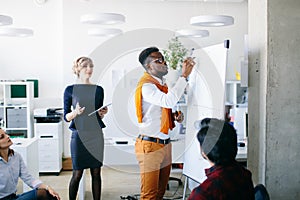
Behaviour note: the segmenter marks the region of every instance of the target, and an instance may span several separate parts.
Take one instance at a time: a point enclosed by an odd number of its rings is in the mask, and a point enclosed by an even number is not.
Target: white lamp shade
[[[90,28],[88,31],[88,35],[92,36],[107,37],[111,37],[116,36],[122,34],[122,30],[121,29],[111,28]]]
[[[82,23],[91,24],[102,24],[107,25],[123,23],[125,22],[125,16],[120,14],[114,13],[96,13],[94,14],[90,14],[82,15],[80,19],[81,24]]]
[[[184,29],[180,29],[182,30],[178,30],[175,32],[175,36],[178,37],[195,37],[200,38],[209,36],[209,31],[207,30],[200,30]]]
[[[35,0],[35,2],[39,5],[45,4],[47,0]]]
[[[192,25],[199,26],[214,27],[221,26],[225,26],[232,25],[234,22],[234,18],[230,16],[222,15],[204,15],[200,16],[195,16],[190,19],[190,24]]]
[[[12,17],[4,15],[0,15],[0,26],[5,25],[10,25],[14,22],[13,21]]]
[[[1,28],[0,31],[0,36],[4,36],[19,37],[26,37],[33,36],[33,30],[24,28]]]

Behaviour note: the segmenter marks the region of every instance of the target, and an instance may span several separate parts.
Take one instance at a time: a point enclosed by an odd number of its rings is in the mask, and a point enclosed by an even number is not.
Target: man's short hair
[[[156,47],[150,47],[145,49],[140,53],[139,58],[139,62],[144,66],[145,66],[145,62],[147,58],[151,53],[155,52],[159,52],[159,49]]]
[[[211,118],[206,118],[201,121],[200,127],[201,127],[197,135],[197,138],[200,144],[201,150],[207,155],[208,159],[216,165],[222,165],[234,161],[237,154],[237,136],[235,128],[227,122],[219,119]]]

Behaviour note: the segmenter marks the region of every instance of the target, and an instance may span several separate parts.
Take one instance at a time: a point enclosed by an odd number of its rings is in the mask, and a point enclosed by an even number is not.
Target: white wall
[[[50,1],[46,4],[42,6],[35,4],[33,0],[2,0],[0,2],[1,14],[8,15],[13,17],[13,23],[10,27],[32,28],[34,31],[34,36],[26,38],[4,37],[0,37],[0,69],[1,67],[0,79],[27,79],[34,78],[39,80],[39,94],[40,98],[36,101],[37,106],[44,104],[51,104],[56,106],[61,104],[60,100],[58,100],[61,95],[61,87],[63,78],[62,63],[62,58],[61,54],[62,50],[62,38],[61,34],[62,30],[61,23],[61,6],[58,1]]]
[[[186,28],[197,28],[189,25],[189,19],[193,16],[203,14],[219,14],[232,15],[235,19],[235,24],[231,26],[219,28],[203,28],[199,27],[199,29],[206,29],[210,31],[210,38],[194,39],[201,46],[207,46],[221,42],[225,39],[231,40],[227,73],[227,80],[235,79],[234,67],[240,72],[240,62],[243,58],[244,52],[244,35],[247,34],[247,2],[237,3],[207,3],[191,1],[192,2],[181,2],[134,0],[93,0],[89,1],[79,0],[49,0],[43,5],[36,5],[33,0],[0,0],[1,14],[11,15],[14,19],[14,26],[23,27],[29,27],[34,29],[34,36],[29,38],[20,38],[0,37],[0,69],[1,67],[0,79],[18,79],[35,78],[39,79],[39,87],[40,97],[35,100],[36,107],[53,106],[61,106],[62,100],[62,93],[66,85],[74,82],[74,77],[71,70],[72,64],[75,59],[82,55],[88,55],[94,51],[97,47],[107,40],[107,38],[92,37],[87,35],[87,28],[100,25],[92,25],[80,24],[79,19],[82,14],[97,12],[119,12],[126,16],[126,24],[110,26],[110,27],[119,28],[126,32],[144,28],[161,28],[170,30],[174,30]],[[69,133],[66,124],[65,131],[65,155],[69,157]]]

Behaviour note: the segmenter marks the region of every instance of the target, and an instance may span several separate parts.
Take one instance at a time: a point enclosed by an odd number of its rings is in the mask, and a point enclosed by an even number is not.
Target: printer
[[[39,109],[34,109],[33,113],[35,121],[34,126],[34,134],[38,139],[39,171],[39,173],[55,173],[59,175],[62,168],[63,143],[63,129],[62,112],[58,112],[63,108],[37,108]]]
[[[36,123],[56,123],[61,121],[62,117],[62,113],[60,112],[58,112],[62,110],[62,108],[36,108],[38,109],[34,109],[34,118]]]

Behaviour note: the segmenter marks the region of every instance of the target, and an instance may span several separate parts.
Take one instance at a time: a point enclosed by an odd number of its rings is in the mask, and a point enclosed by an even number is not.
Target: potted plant
[[[179,77],[182,65],[183,62],[188,52],[188,49],[184,47],[184,45],[179,41],[178,37],[172,37],[168,42],[167,49],[164,49],[163,52],[164,58],[167,63],[169,67],[169,71],[167,75],[166,76],[167,83],[170,87],[174,85]]]
[[[167,49],[163,50],[164,57],[169,67],[175,70],[177,70],[181,69],[182,62],[183,62],[188,52],[188,49],[184,47],[184,45],[179,41],[178,37],[174,37],[169,40],[168,43]]]

